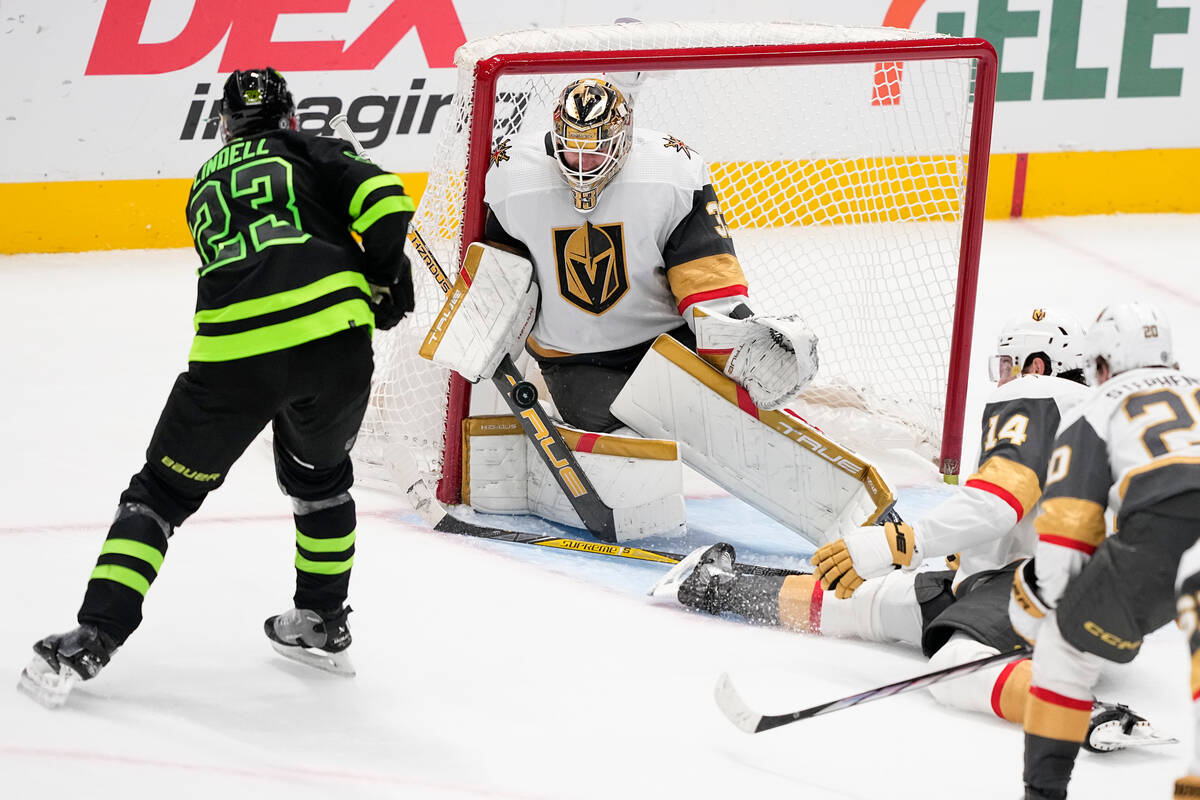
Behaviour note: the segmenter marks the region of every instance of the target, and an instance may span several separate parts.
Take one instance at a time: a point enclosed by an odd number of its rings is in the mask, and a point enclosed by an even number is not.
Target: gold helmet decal
[[[1044,309],[1038,308],[1033,310],[1032,315],[1032,320],[1039,322],[1046,318],[1046,313]]]
[[[553,112],[552,150],[563,178],[572,189],[575,208],[583,213],[594,208],[599,195],[621,168],[628,154],[631,142],[629,129],[632,107],[618,87],[602,79],[592,78],[574,81],[566,86]]]
[[[589,222],[578,228],[561,228],[553,230],[558,281],[561,296],[573,304],[590,313],[601,316],[611,308],[628,292],[629,284],[624,251],[623,227],[620,223],[604,225],[593,225]]]

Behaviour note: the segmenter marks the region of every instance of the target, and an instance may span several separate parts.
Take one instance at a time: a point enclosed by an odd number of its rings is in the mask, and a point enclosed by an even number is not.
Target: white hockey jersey
[[[714,310],[725,312],[746,299],[748,288],[702,157],[674,136],[634,127],[632,148],[622,169],[600,195],[593,210],[584,215],[574,208],[571,194],[558,169],[548,134],[502,142],[494,153],[486,181],[485,200],[490,210],[484,237],[501,244],[520,245],[531,257],[541,292],[541,309],[528,343],[538,359],[566,358],[576,354],[614,351],[644,343],[691,320],[691,309],[696,303],[717,304]]]
[[[1037,542],[1032,511],[1041,498],[1054,438],[1062,417],[1086,399],[1091,391],[1081,384],[1053,376],[1023,375],[995,389],[986,401],[983,414],[979,466],[960,491],[916,523],[922,551],[928,557],[960,553],[961,560],[954,585],[973,573],[999,568],[1015,560],[1033,556]]]
[[[1186,491],[1200,489],[1200,380],[1169,368],[1145,368],[1125,371],[1096,388],[1086,402],[1063,419],[1052,454],[1042,510],[1035,522],[1040,544],[1063,547],[1090,555],[1106,537],[1105,508],[1113,513],[1117,531],[1126,515]]]

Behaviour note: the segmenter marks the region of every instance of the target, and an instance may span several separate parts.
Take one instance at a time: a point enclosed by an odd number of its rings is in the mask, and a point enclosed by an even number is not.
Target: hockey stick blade
[[[398,448],[392,452],[388,468],[406,485],[405,494],[411,505],[428,525],[436,531],[499,541],[548,547],[570,551],[667,564],[676,564],[687,556],[674,553],[600,542],[594,542],[480,525],[462,520],[448,513],[421,478],[418,466],[411,452],[404,448]],[[734,563],[734,569],[741,574],[754,575],[787,576],[810,573],[774,567]]]
[[[793,712],[775,715],[764,715],[753,710],[743,701],[726,673],[719,677],[714,690],[714,697],[718,706],[730,722],[747,733],[758,733],[795,722],[925,687],[941,681],[961,677],[988,666],[1028,656],[1030,652],[1026,647],[1012,650],[928,673]]]

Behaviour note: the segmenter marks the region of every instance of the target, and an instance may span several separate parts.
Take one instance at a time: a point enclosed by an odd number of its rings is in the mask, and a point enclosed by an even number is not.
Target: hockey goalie
[[[893,499],[876,469],[784,408],[814,376],[818,367],[817,338],[798,316],[755,315],[747,284],[703,158],[678,137],[632,126],[633,107],[628,76],[572,80],[558,97],[550,129],[498,143],[487,175],[485,241],[470,245],[457,281],[422,348],[422,355],[475,381],[491,376],[505,355],[525,350],[536,360],[576,458],[607,505],[625,510],[619,542],[683,530],[682,462],[819,545],[877,519]],[[581,522],[512,418],[470,419],[464,430],[464,499],[479,511],[533,514],[580,526]]]

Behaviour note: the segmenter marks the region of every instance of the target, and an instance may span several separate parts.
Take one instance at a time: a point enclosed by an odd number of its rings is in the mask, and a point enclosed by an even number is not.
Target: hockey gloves
[[[371,306],[375,316],[375,327],[380,330],[388,330],[396,326],[415,306],[414,293],[408,256],[401,254],[402,264],[399,275],[394,283],[389,286],[371,285],[372,293]]]
[[[897,568],[911,570],[919,566],[922,560],[919,554],[913,529],[907,524],[889,522],[880,527],[863,528],[818,549],[810,560],[815,566],[814,573],[825,590],[833,590],[838,599],[848,599],[866,579],[882,576]]]
[[[1017,569],[1014,575],[1013,588],[1009,603],[1009,616],[1014,631],[1030,645],[1035,644],[1038,631],[1042,622],[1051,609],[1040,594],[1034,559],[1029,559]]]

